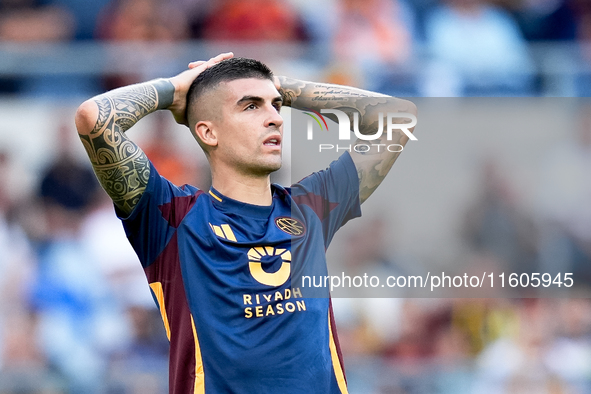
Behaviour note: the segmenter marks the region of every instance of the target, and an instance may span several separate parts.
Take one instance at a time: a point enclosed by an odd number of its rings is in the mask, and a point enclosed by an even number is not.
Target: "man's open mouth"
[[[263,144],[267,146],[279,146],[281,143],[281,138],[279,137],[271,137],[267,139],[266,139]]]

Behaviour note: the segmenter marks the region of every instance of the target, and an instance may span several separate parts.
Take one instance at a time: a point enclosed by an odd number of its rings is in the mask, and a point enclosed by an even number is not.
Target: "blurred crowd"
[[[558,43],[574,45],[578,69],[569,77],[577,95],[588,96],[591,86],[591,2],[584,0],[246,0],[0,0],[0,52],[6,44],[101,42],[215,42],[297,44],[320,49],[314,62],[323,81],[355,85],[389,94],[431,96],[542,96],[547,81],[542,75],[542,66],[569,60],[548,58],[532,50],[536,44]],[[81,160],[64,144],[51,163],[38,170],[38,182],[31,188],[19,187],[31,169],[19,168],[14,152],[0,148],[0,394],[167,393],[168,345],[162,324],[141,269],[108,200],[85,161]],[[591,301],[587,299],[387,299],[334,299],[334,305],[351,393],[485,393],[591,393]],[[469,252],[470,264],[516,272],[567,270],[591,285],[591,117],[582,117],[579,138],[563,142],[547,156],[546,182],[540,186],[535,208],[528,212],[518,209],[518,197],[493,161],[482,166],[480,193],[461,215],[464,220],[461,242]],[[0,75],[0,94],[27,97],[50,95],[89,95],[144,79],[146,75],[106,71],[100,75]],[[165,121],[155,116],[150,138],[141,146],[162,174],[175,183],[208,188],[207,169],[192,156],[180,155]],[[387,248],[389,241],[380,237],[383,221],[368,221],[364,239],[344,243],[350,271],[360,262],[390,273],[410,263]],[[64,126],[58,137],[64,142],[76,136],[70,126]]]
[[[560,83],[570,85],[569,94],[585,96],[591,91],[591,52],[587,43],[591,38],[591,6],[587,0],[328,0],[320,2],[308,0],[173,0],[169,1],[149,0],[0,0],[0,43],[18,43],[22,48],[39,42],[60,43],[179,43],[195,40],[207,43],[249,43],[263,46],[269,43],[299,44],[317,49],[311,63],[327,78],[336,82],[350,83],[391,94],[441,97],[484,95],[544,95],[552,84]],[[16,75],[0,78],[0,92],[40,94],[88,94],[142,79],[142,75],[111,73],[105,77],[78,75],[74,64],[71,75],[23,76]],[[562,43],[575,50],[547,52],[543,44]],[[566,80],[556,80],[556,68],[571,74]],[[134,62],[121,52],[113,62]],[[150,62],[160,62],[163,58],[149,57]]]

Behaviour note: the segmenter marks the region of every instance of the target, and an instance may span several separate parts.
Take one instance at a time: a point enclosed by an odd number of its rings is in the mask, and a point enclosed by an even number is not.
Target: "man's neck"
[[[270,184],[270,175],[258,177],[248,177],[237,174],[220,176],[212,173],[212,184],[213,188],[223,195],[232,199],[245,203],[262,206],[268,206],[272,204],[272,196]]]

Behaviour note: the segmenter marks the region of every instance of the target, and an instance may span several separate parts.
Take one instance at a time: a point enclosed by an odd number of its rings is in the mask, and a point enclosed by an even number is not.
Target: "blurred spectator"
[[[448,378],[453,377],[458,380],[456,373],[464,360],[469,356],[466,338],[457,328],[451,325],[451,301],[444,299],[406,299],[404,305],[400,319],[400,334],[397,340],[386,349],[384,362],[388,367],[388,378],[381,378],[381,393],[399,392],[420,393],[445,392],[442,382],[448,383],[446,389],[455,388],[459,390],[464,384],[458,381],[451,385]]]
[[[531,41],[573,41],[576,37],[576,21],[572,6],[572,1],[564,0],[523,0],[517,4],[514,4],[514,11],[525,38]]]
[[[543,168],[538,195],[538,210],[543,225],[540,246],[541,271],[555,274],[559,272],[572,272],[578,284],[591,285],[591,179],[589,175],[591,168],[591,107],[583,103],[579,109],[579,122],[574,122],[577,126],[574,138],[562,138],[548,153],[546,162]]]
[[[64,151],[64,154],[59,156],[56,161],[52,163],[43,177],[40,187],[40,195],[44,200],[49,209],[66,209],[76,213],[88,207],[98,190],[98,184],[92,170],[86,166],[83,166],[68,153]]]
[[[40,252],[38,272],[32,295],[33,301],[39,317],[39,344],[53,366],[67,379],[72,393],[100,393],[104,384],[103,378],[107,367],[108,356],[120,347],[124,345],[129,337],[124,316],[114,298],[106,280],[98,269],[98,265],[91,253],[81,244],[74,234],[66,237],[63,233],[59,238],[50,239]]]
[[[14,202],[10,200],[9,190],[14,187],[9,183],[12,179],[9,174],[10,160],[8,154],[0,151],[0,272],[3,272],[0,276],[0,316],[14,308],[22,308],[26,307],[24,289],[32,268],[32,253],[31,246],[20,226],[9,214]],[[0,366],[2,358],[0,355]]]
[[[364,85],[369,89],[388,89],[384,80],[396,72],[409,60],[411,54],[413,42],[414,19],[411,11],[402,0],[339,0],[336,5],[336,13],[332,44],[335,64],[341,64],[347,68],[359,69],[365,78]]]
[[[15,309],[3,319],[5,331],[2,336],[4,361],[0,368],[0,393],[65,394],[68,386],[65,381],[48,368],[47,361],[36,340],[38,325],[38,319],[36,313],[25,310],[19,311]]]
[[[0,152],[0,271],[3,275],[0,275],[0,338],[3,332],[3,323],[7,322],[7,316],[11,313],[19,313],[27,308],[26,295],[26,289],[32,273],[34,261],[31,245],[21,227],[10,214],[15,201],[11,199],[10,191],[17,186],[11,183],[13,179],[10,174],[11,161],[9,155],[4,152]],[[6,341],[0,340],[0,370],[3,360],[2,346]]]
[[[291,8],[295,9],[297,14],[301,15],[302,22],[308,39],[311,44],[319,44],[323,49],[329,46],[335,25],[336,15],[336,9],[340,0],[327,0],[320,2],[313,0],[281,0],[287,2]],[[326,60],[323,56],[322,61]],[[327,53],[322,55],[331,55]]]
[[[591,41],[591,3],[586,0],[571,0],[572,8],[575,11],[577,22],[576,26],[578,39],[584,43]]]
[[[211,10],[217,6],[217,1],[201,0],[167,0],[168,7],[184,15],[188,23],[191,39],[202,39],[204,19],[211,11]]]
[[[41,0],[68,11],[72,16],[75,22],[74,38],[78,40],[90,40],[94,38],[99,15],[102,10],[111,0],[95,0],[91,1],[69,0]]]
[[[500,297],[499,299],[457,299],[453,301],[452,312],[452,327],[462,334],[465,342],[463,343],[466,356],[477,356],[486,347],[491,343],[501,337],[513,334],[516,323],[516,317],[511,303]]]
[[[335,29],[334,50],[336,57],[343,61],[373,64],[377,63],[382,65],[402,63],[409,57],[412,43],[412,33],[409,26],[412,22],[408,13],[408,9],[404,8],[403,3],[396,0],[372,0],[368,1],[356,0],[342,0],[338,3],[337,14],[337,25]]]
[[[390,362],[413,370],[421,368],[421,364],[428,361],[430,357],[434,357],[435,346],[435,342],[441,329],[450,326],[451,318],[451,309],[449,303],[444,301],[436,301],[422,302],[419,300],[409,300],[404,303],[403,318],[399,320],[400,328],[400,333],[397,341],[393,343],[385,350]]]
[[[136,254],[127,239],[120,221],[115,214],[112,200],[101,190],[99,194],[98,202],[93,205],[91,211],[84,216],[79,235],[80,242],[97,263],[101,276],[105,279],[118,303],[124,307],[141,305],[145,307],[156,308],[149,289],[145,275]]]
[[[387,357],[393,353],[392,349],[398,345],[401,335],[406,335],[409,327],[417,333],[418,328],[405,312],[409,306],[402,298],[387,297],[378,289],[355,289],[343,288],[334,292],[335,296],[332,300],[335,318],[338,322],[338,332],[342,351],[346,360],[350,358],[361,359],[373,357]],[[368,277],[376,276],[382,279],[412,269],[413,262],[399,253],[387,250],[393,243],[394,236],[388,221],[379,217],[369,218],[362,227],[349,236],[345,244],[342,259],[330,263],[331,275],[362,276],[366,273]],[[368,370],[363,369],[349,373],[352,387],[351,392],[358,385],[370,392],[369,387],[379,386],[383,383],[374,380]],[[374,368],[369,364],[368,369]]]
[[[196,142],[193,146],[193,155],[189,156],[185,154],[179,147],[178,141],[175,134],[178,130],[171,130],[170,114],[162,112],[156,113],[153,119],[153,127],[150,132],[148,141],[141,144],[143,150],[154,165],[160,174],[176,185],[181,186],[185,184],[190,184],[199,187],[204,190],[209,188],[208,179],[208,171],[204,171],[199,167],[199,163],[197,157],[200,153],[199,148]]]
[[[537,253],[537,235],[533,220],[527,216],[519,206],[516,196],[509,183],[504,177],[497,164],[491,160],[484,162],[482,173],[479,177],[481,184],[478,197],[473,206],[466,213],[465,227],[463,233],[464,237],[472,249],[481,253],[487,253],[496,257],[500,263],[499,271],[516,272],[535,272]]]
[[[299,14],[293,9],[289,3],[283,0],[251,0],[247,2],[240,0],[220,0],[217,5],[206,18],[204,23],[203,38],[207,40],[235,40],[258,41],[272,41],[283,42],[304,41],[308,39],[308,35],[304,28],[303,22]]]
[[[182,13],[182,9],[172,7],[167,3],[156,0],[113,0],[103,11],[100,15],[96,34],[97,38],[105,41],[116,42],[123,45],[112,49],[108,54],[117,65],[129,70],[137,70],[133,73],[120,74],[114,73],[105,78],[105,89],[111,89],[155,77],[153,67],[158,68],[160,73],[167,67],[178,70],[178,65],[173,60],[180,54],[176,53],[166,53],[166,48],[161,45],[155,50],[152,44],[159,43],[174,42],[187,39],[190,34],[187,16]]]
[[[155,0],[113,0],[109,6],[105,9],[100,19],[98,38],[115,41],[174,41],[187,38],[188,34],[187,21],[181,11]]]
[[[426,29],[427,42],[433,59],[428,68],[424,83],[424,93],[429,96],[494,95],[523,95],[529,93],[532,74],[532,66],[524,40],[517,25],[508,13],[481,0],[445,0],[440,8],[435,9],[427,20]]]
[[[94,24],[92,19],[96,14],[96,9],[106,0],[99,0],[89,5],[84,2],[77,2],[73,0],[0,0],[0,42],[15,43],[25,48],[45,43],[63,43],[69,41],[78,36],[89,38],[89,32],[83,30]],[[87,95],[97,90],[97,81],[94,77],[57,73],[48,74],[34,73],[25,77],[0,78],[0,93],[19,93],[37,96],[58,96]],[[80,11],[92,12],[95,10],[94,16]]]
[[[44,5],[42,1],[38,0],[0,0],[0,41],[25,42],[46,41],[59,41],[66,40],[72,37],[75,26],[75,22],[72,16],[65,8],[54,5]]]
[[[591,353],[588,344],[578,352],[557,351],[557,346],[561,349],[560,340],[556,338],[557,329],[565,316],[555,314],[556,308],[568,300],[536,299],[524,299],[518,306],[519,325],[516,335],[503,337],[486,348],[478,359],[479,378],[474,388],[474,392],[486,394],[534,393],[546,394],[557,393],[588,392],[589,357]],[[566,368],[570,373],[564,374],[556,367],[571,362],[568,357],[573,357],[582,362],[581,368]]]
[[[0,42],[13,42],[21,45],[44,42],[57,42],[69,40],[74,35],[75,23],[74,18],[65,8],[52,4],[46,4],[40,0],[0,0]],[[49,77],[44,80],[35,77],[25,78],[4,78],[0,77],[0,93],[33,92],[45,90],[45,86],[50,85],[54,88],[60,88],[51,82],[56,81],[55,77]],[[68,82],[65,86],[72,86]]]
[[[97,259],[80,239],[80,228],[86,213],[98,189],[96,179],[92,171],[77,162],[68,148],[67,134],[61,138],[56,161],[50,165],[40,183],[39,196],[43,198],[47,227],[47,233],[39,248],[38,267],[31,294],[31,298],[38,316],[38,338],[41,348],[50,362],[68,382],[70,393],[100,393],[105,383],[102,378],[106,372],[108,357],[113,351],[124,344],[129,336],[124,315],[112,292],[109,283],[100,270]]]
[[[560,323],[557,327],[556,337],[549,346],[545,356],[545,362],[552,373],[568,383],[574,392],[586,393],[591,391],[591,383],[589,379],[591,372],[591,301],[587,299],[565,299],[560,300],[556,309],[557,318]]]
[[[168,362],[169,346],[160,313],[154,306],[148,308],[140,305],[128,307],[127,312],[132,324],[132,339],[129,344],[118,351],[114,356],[111,362],[109,376],[112,391],[118,389],[125,393],[159,394],[168,392]]]
[[[425,22],[429,14],[440,2],[440,0],[407,0],[409,6],[412,10],[416,17],[416,28],[417,40],[421,42],[425,41]]]
[[[575,59],[581,62],[577,63],[578,69],[578,74],[575,79],[576,87],[573,94],[582,97],[588,97],[591,93],[591,3],[586,0],[572,0],[573,8],[576,12],[577,23],[576,28],[578,43],[578,48],[580,52],[580,58]]]
[[[13,191],[19,187],[11,173],[11,161],[9,155],[0,151],[0,318],[0,392],[5,393],[20,392],[41,393],[43,389],[49,394],[59,393],[64,386],[62,381],[47,368],[46,360],[36,341],[37,315],[29,310],[30,306],[27,299],[27,293],[34,270],[34,258],[31,246],[19,224],[11,214],[15,201],[14,196],[23,197]]]

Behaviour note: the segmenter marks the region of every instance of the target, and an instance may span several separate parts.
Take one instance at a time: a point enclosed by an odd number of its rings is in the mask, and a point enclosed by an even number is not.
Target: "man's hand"
[[[234,57],[232,52],[227,53],[223,53],[206,61],[197,61],[189,64],[189,69],[169,79],[175,89],[173,103],[168,108],[172,113],[177,123],[189,126],[186,117],[186,97],[189,89],[192,83],[198,75],[208,68],[222,61]]]

